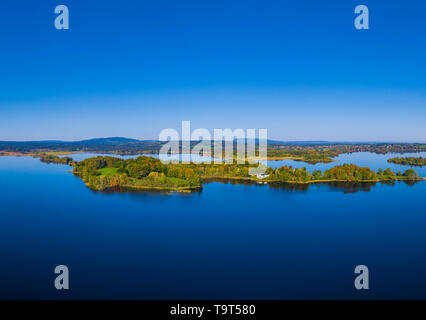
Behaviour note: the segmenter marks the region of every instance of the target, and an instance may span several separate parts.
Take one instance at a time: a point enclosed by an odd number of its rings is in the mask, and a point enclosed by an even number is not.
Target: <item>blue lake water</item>
[[[416,153],[406,153],[402,155],[397,153],[379,154],[363,152],[356,152],[358,153],[346,154],[342,154],[337,157],[333,158],[334,162],[323,164],[325,163],[319,163],[314,165],[305,163],[300,161],[288,160],[284,160],[268,161],[266,164],[271,167],[275,168],[283,166],[291,166],[294,168],[306,167],[309,172],[316,170],[320,170],[324,171],[337,165],[341,165],[346,163],[353,164],[364,167],[369,167],[374,170],[390,168],[395,172],[402,171],[402,172],[410,168],[415,169],[418,174],[426,178],[426,166],[420,167],[405,166],[389,163],[387,161],[388,159],[396,157],[426,157],[426,152]]]
[[[235,298],[240,299],[341,299],[426,298],[426,209],[423,200],[426,193],[426,181],[410,185],[404,183],[351,186],[332,186],[324,184],[294,187],[286,185],[240,185],[216,182],[206,184],[201,192],[191,194],[137,193],[103,193],[91,191],[63,165],[44,164],[30,157],[0,157],[0,298],[39,298],[62,299],[66,298],[181,299]],[[293,161],[268,162],[272,167],[287,164],[322,169],[346,162],[375,168],[391,168],[396,171],[407,168],[386,163],[386,159],[392,156],[366,153],[338,156],[339,163],[311,165]],[[61,264],[68,265],[70,272],[70,291],[59,291],[54,288],[54,267]],[[359,291],[354,288],[354,267],[361,264],[368,265],[370,272],[370,291]],[[426,176],[426,168],[414,168],[421,176]],[[80,159],[90,155],[74,155]]]

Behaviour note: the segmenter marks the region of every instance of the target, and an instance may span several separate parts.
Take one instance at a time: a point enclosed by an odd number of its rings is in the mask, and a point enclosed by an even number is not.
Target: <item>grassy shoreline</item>
[[[57,151],[35,152],[27,153],[16,152],[0,151],[0,156],[27,156],[37,158],[44,156],[59,156],[64,155],[62,156],[77,154],[82,153],[84,152],[78,151],[73,152],[71,151],[65,151],[61,152]]]
[[[87,153],[84,151],[52,151],[34,152],[24,153],[20,152],[16,152],[0,151],[0,156],[24,156],[39,157],[45,155],[53,155],[57,156],[64,155],[69,155],[83,153]],[[246,161],[262,161],[266,160],[270,161],[279,160],[291,160],[304,162],[309,163],[311,161],[303,157],[293,156],[270,156],[268,157],[264,157],[246,158]],[[314,163],[329,163],[337,161],[333,159],[321,159],[321,161],[314,161]],[[107,154],[120,155],[120,152],[107,152]],[[134,155],[151,154],[158,154],[150,152],[145,152],[140,154],[136,154]],[[106,152],[88,152],[90,153],[99,154],[103,154]],[[208,156],[212,157],[214,156],[205,154],[202,156]],[[225,158],[222,160],[230,160]],[[234,160],[237,160],[236,156]]]

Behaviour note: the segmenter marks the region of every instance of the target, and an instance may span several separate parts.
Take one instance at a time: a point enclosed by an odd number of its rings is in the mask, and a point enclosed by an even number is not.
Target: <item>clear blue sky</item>
[[[157,139],[160,131],[168,127],[179,129],[181,120],[191,120],[193,128],[267,128],[269,138],[284,140],[383,141],[426,141],[426,3],[422,0],[371,1],[334,0],[271,1],[267,0],[128,1],[24,0],[19,1],[5,0],[0,3],[0,140],[34,140],[55,139],[72,140],[108,136],[122,136],[143,139]],[[364,3],[370,8],[370,30],[357,31],[354,27],[354,7]],[[60,4],[68,5],[70,12],[70,30],[55,30],[54,25],[54,7]]]

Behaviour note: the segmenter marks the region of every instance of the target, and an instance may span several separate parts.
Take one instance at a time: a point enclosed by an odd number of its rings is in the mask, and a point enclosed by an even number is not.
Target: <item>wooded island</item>
[[[426,158],[418,157],[396,157],[386,160],[390,163],[398,164],[402,165],[419,166],[425,166],[426,164]]]
[[[283,166],[276,169],[267,167],[265,174],[260,177],[249,174],[249,169],[258,166],[249,164],[204,164],[198,163],[180,164],[164,164],[158,159],[145,156],[125,160],[120,158],[108,156],[100,156],[86,159],[80,162],[67,162],[73,166],[73,173],[82,179],[88,187],[94,190],[103,190],[117,188],[142,189],[154,189],[183,192],[201,188],[205,180],[212,179],[230,179],[260,182],[277,182],[299,184],[322,182],[370,182],[404,180],[424,180],[412,169],[396,173],[389,169],[384,170],[380,169],[376,172],[367,167],[360,167],[350,164],[339,165],[324,171],[316,170],[310,173],[304,168],[293,168],[289,166]]]

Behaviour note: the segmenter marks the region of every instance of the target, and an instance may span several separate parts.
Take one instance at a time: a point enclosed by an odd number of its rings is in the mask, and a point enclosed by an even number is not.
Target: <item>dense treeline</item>
[[[419,166],[425,166],[426,164],[426,158],[418,157],[396,157],[386,160],[390,163],[393,163],[402,165]]]
[[[176,165],[165,165],[159,160],[151,157],[141,156],[135,159],[124,160],[116,157],[104,157],[100,156],[98,157],[90,158],[74,164],[74,173],[81,177],[89,187],[98,190],[114,187],[145,188],[173,189],[182,190],[197,188],[201,187],[201,179],[199,175],[195,173],[193,169]]]
[[[176,190],[187,190],[201,187],[203,179],[215,178],[248,180],[272,182],[303,183],[326,181],[330,182],[334,181],[355,182],[405,180],[418,180],[419,178],[416,172],[412,169],[396,173],[389,169],[384,170],[380,169],[376,172],[366,167],[360,167],[350,164],[346,164],[334,167],[325,171],[316,170],[310,173],[304,168],[294,168],[286,166],[275,169],[266,167],[266,176],[250,176],[250,169],[255,165],[245,164],[228,164],[224,163],[218,164],[197,164],[193,163],[187,164],[164,164],[159,160],[151,157],[141,156],[135,159],[124,160],[119,158],[107,156],[99,156],[74,163],[74,173],[82,178],[91,189],[102,190],[115,187],[140,188],[154,188]]]
[[[314,170],[311,175],[305,168],[298,168],[294,169],[291,167],[284,166],[276,169],[268,168],[267,173],[269,176],[267,180],[283,182],[304,182],[327,181],[335,181],[354,182],[371,181],[402,180],[414,180],[419,178],[417,174],[413,169],[409,169],[402,173],[401,172],[395,173],[389,169],[383,170],[379,169],[377,173],[369,168],[365,167],[361,167],[351,164],[345,164],[334,167],[323,172],[319,170]]]
[[[44,155],[40,156],[40,161],[46,163],[54,163],[59,164],[72,165],[73,161],[74,160],[70,157],[59,157],[55,155]]]

